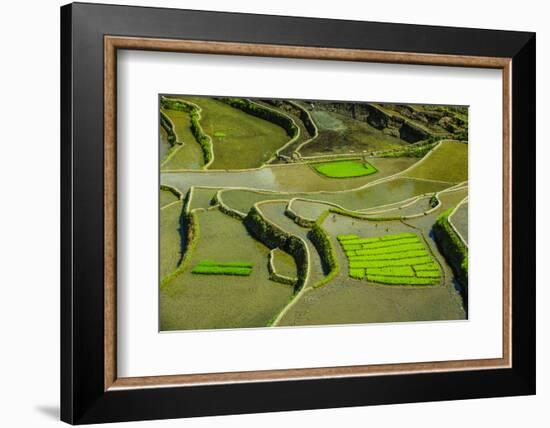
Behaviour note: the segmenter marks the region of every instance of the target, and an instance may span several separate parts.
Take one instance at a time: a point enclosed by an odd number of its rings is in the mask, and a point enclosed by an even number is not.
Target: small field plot
[[[449,141],[442,142],[419,163],[406,172],[404,176],[414,178],[452,182],[462,182],[468,180],[468,144],[459,142]]]
[[[217,262],[209,260],[201,260],[192,270],[192,274],[217,275],[225,275],[248,276],[252,273],[253,263],[243,262]]]
[[[197,187],[192,189],[192,194],[189,209],[193,209],[200,208],[207,209],[211,206],[211,202],[214,197],[219,189],[215,188],[201,188]]]
[[[437,285],[441,279],[441,273],[438,265],[417,234],[413,233],[400,233],[402,234],[385,235],[377,237],[361,238],[355,235],[339,235],[338,240],[344,251],[348,260],[349,276],[358,279],[365,279],[370,282],[391,285]]]
[[[276,150],[285,145],[290,139],[283,128],[273,123],[251,115],[215,99],[207,97],[184,97],[184,99],[191,101],[202,107],[200,123],[205,133],[211,136],[213,141],[214,161],[208,168],[213,170],[218,169],[242,169],[259,167],[273,156]]]
[[[268,262],[269,249],[250,236],[242,222],[228,216],[215,209],[208,211],[196,211],[198,223],[198,241],[187,256],[189,261],[185,270],[160,289],[160,330],[179,330],[246,327],[265,327],[270,319],[280,312],[292,296],[293,288],[280,286],[269,279]],[[204,265],[204,261],[214,261],[218,266],[233,262],[245,263],[253,268],[248,276],[191,273],[199,265]]]
[[[349,160],[326,162],[312,164],[313,168],[322,175],[331,178],[344,178],[357,177],[369,175],[376,173],[377,169],[370,163],[355,159],[357,160]]]
[[[163,109],[162,111],[168,116],[174,125],[174,130],[176,134],[178,144],[176,144],[172,150],[161,152],[161,170],[167,170],[190,169],[200,169],[204,164],[204,156],[201,148],[191,131],[191,125],[189,113],[183,111],[169,110]]]
[[[167,190],[160,189],[160,206],[161,208],[172,203],[177,201],[179,199],[178,198],[174,193]]]
[[[295,283],[297,280],[297,268],[296,263],[293,257],[289,254],[278,248],[271,250],[268,262],[272,264],[270,268],[276,277],[281,278],[287,278],[289,283]]]

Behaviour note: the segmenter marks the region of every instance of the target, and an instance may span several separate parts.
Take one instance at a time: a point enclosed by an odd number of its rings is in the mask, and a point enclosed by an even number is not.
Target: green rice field
[[[364,279],[370,282],[392,285],[435,285],[439,283],[441,278],[439,267],[416,233],[403,233],[394,235],[385,235],[377,237],[360,238],[355,235],[339,235],[338,239],[347,257],[350,277],[358,279]]]
[[[159,164],[159,330],[164,331],[292,327],[324,325],[454,320],[467,319],[467,271],[456,273],[456,252],[452,248],[459,236],[468,243],[468,108],[463,106],[450,106],[273,99],[221,98],[192,95],[172,95],[160,98]],[[449,223],[459,234],[444,242],[436,228],[442,213],[447,213]]]
[[[191,271],[193,274],[216,275],[225,275],[248,276],[252,273],[253,263],[241,262],[217,262],[209,260],[203,260],[196,264]]]
[[[315,170],[325,176],[331,178],[342,178],[359,177],[373,174],[377,172],[376,168],[369,163],[356,160],[348,160],[342,161],[325,162],[313,165]]]

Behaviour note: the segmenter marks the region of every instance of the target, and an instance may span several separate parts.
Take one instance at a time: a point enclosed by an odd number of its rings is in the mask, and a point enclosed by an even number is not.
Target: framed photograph
[[[62,250],[61,317],[61,419],[75,424],[535,394],[535,33],[531,33],[75,3],[61,8]]]

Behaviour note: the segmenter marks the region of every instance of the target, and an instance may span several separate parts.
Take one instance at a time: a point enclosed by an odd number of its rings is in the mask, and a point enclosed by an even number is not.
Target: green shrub
[[[182,111],[188,112],[190,117],[190,129],[194,137],[201,147],[205,164],[207,164],[211,162],[213,158],[213,153],[212,142],[210,138],[203,130],[200,124],[200,108],[193,104],[185,101],[162,97],[161,100],[161,107],[166,109]],[[161,126],[163,119],[163,114],[161,111]]]
[[[319,254],[326,271],[326,277],[313,286],[315,287],[319,287],[327,283],[338,273],[339,269],[336,253],[329,236],[321,225],[329,211],[325,211],[319,218],[312,228],[311,231],[311,240]]]
[[[163,288],[168,285],[171,281],[179,275],[184,272],[190,262],[193,250],[194,250],[198,242],[200,234],[200,228],[197,215],[192,211],[187,214],[187,210],[183,210],[184,219],[182,220],[187,222],[186,229],[186,247],[183,253],[184,256],[178,267],[172,272],[160,280],[160,287]],[[188,191],[184,205],[188,202],[190,192]]]
[[[203,130],[200,124],[200,115],[197,108],[194,108],[190,113],[190,129],[194,137],[201,147],[203,154],[205,165],[211,162],[213,158],[213,153],[212,142],[210,138]]]
[[[434,147],[436,143],[442,137],[431,137],[426,141],[413,144],[404,149],[396,149],[377,153],[376,156],[381,157],[386,157],[390,158],[399,157],[410,157],[421,158],[425,156]]]
[[[166,116],[166,114],[161,111],[160,112],[160,124],[167,134],[167,140],[170,145],[170,146],[174,146],[177,142],[177,138],[174,130],[174,126],[170,119]]]
[[[293,138],[299,135],[299,129],[294,122],[294,121],[287,116],[275,110],[270,109],[258,104],[254,103],[247,99],[241,98],[219,98],[218,100],[252,115],[279,125],[286,131],[289,137]]]
[[[302,240],[294,236],[289,234],[273,224],[264,219],[256,207],[254,206],[249,211],[243,222],[249,233],[255,238],[271,249],[279,247],[284,251],[293,256],[296,263],[298,280],[295,285],[294,292],[297,293],[305,283],[308,269],[308,260],[306,247]]]
[[[183,199],[183,194],[177,189],[171,186],[162,184],[160,186],[161,191],[162,190],[167,191],[171,193],[175,196],[180,200]]]
[[[449,222],[448,218],[454,209],[450,208],[440,215],[437,219],[433,227],[434,234],[438,247],[449,263],[455,275],[462,286],[464,295],[467,295],[468,279],[468,251],[464,243],[456,233]]]
[[[162,97],[160,103],[162,108],[170,110],[182,111],[187,112],[191,112],[194,108],[194,106],[182,100],[174,99],[172,98]]]

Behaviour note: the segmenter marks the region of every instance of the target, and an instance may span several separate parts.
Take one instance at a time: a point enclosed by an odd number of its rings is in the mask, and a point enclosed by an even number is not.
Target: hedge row
[[[160,190],[168,191],[178,198],[178,200],[183,200],[183,194],[177,189],[171,186],[162,184],[160,186]]]
[[[433,227],[433,231],[438,246],[441,252],[448,261],[455,275],[460,283],[463,287],[463,296],[466,298],[468,290],[468,251],[463,242],[454,230],[449,222],[448,218],[454,208],[450,208],[440,215],[437,219]]]
[[[315,222],[314,220],[310,220],[303,217],[302,217],[293,211],[291,207],[291,203],[290,201],[285,210],[285,215],[290,218],[297,224],[302,227],[307,228],[311,228],[314,226]]]
[[[171,146],[174,146],[177,142],[177,138],[175,133],[173,124],[170,119],[166,116],[166,114],[161,111],[160,114],[160,124],[167,134],[167,138],[168,142]]]
[[[282,127],[287,133],[288,137],[295,138],[299,133],[299,129],[293,121],[287,116],[275,110],[266,108],[247,99],[239,98],[219,98],[219,101],[223,102],[233,107],[241,110],[249,114],[276,124]]]
[[[200,114],[198,109],[194,108],[193,110],[189,112],[191,125],[190,128],[192,133],[197,141],[201,147],[203,154],[205,165],[208,165],[213,159],[213,150],[211,138],[204,132],[200,124]]]
[[[218,195],[218,193],[214,196],[213,201],[218,204],[218,207],[221,212],[229,216],[242,221],[245,217],[246,216],[237,211],[232,209],[224,203]]]
[[[211,138],[204,132],[200,124],[200,108],[193,104],[181,100],[177,100],[163,97],[161,100],[161,107],[167,109],[171,110],[184,111],[190,114],[190,128],[193,135],[201,147],[205,164],[209,164],[213,158],[213,151]],[[162,111],[161,113],[161,119],[162,117]]]
[[[444,137],[438,137],[431,136],[427,140],[416,143],[410,145],[405,148],[395,149],[375,153],[377,157],[384,157],[388,158],[399,157],[412,157],[421,158],[425,156],[435,145],[439,140],[444,139]]]
[[[385,221],[398,220],[402,220],[403,216],[379,217],[372,217],[365,214],[361,214],[346,210],[338,208],[330,208],[329,212],[358,219],[374,221]]]
[[[339,265],[338,265],[336,252],[328,234],[326,232],[321,225],[330,211],[325,211],[314,224],[312,228],[310,238],[320,256],[323,266],[328,270],[328,274],[320,281],[313,285],[315,288],[320,287],[333,279],[339,273]]]
[[[300,113],[299,117],[302,122],[313,140],[313,138],[317,137],[318,133],[318,130],[311,117],[309,113],[302,107],[296,104],[292,103],[294,105],[299,109]]]
[[[162,97],[160,103],[162,108],[169,109],[167,110],[172,110],[190,112],[195,108],[193,105],[181,100],[174,99],[170,98]]]
[[[296,262],[298,279],[294,287],[295,294],[299,291],[305,283],[307,278],[308,264],[307,250],[302,240],[295,236],[289,234],[273,224],[265,220],[256,207],[252,207],[243,222],[250,234],[269,248],[273,249],[278,247],[292,256]]]
[[[184,209],[182,215],[187,222],[187,226],[186,233],[187,231],[186,247],[184,250],[184,255],[182,261],[176,269],[160,280],[160,288],[164,287],[179,275],[185,271],[190,262],[192,254],[198,242],[200,235],[200,228],[198,218],[195,212],[192,211],[188,213]]]

